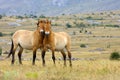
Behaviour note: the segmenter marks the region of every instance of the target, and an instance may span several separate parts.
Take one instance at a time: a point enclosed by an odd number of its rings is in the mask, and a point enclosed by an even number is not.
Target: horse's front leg
[[[42,63],[44,67],[45,65],[45,59],[44,59],[46,51],[44,50],[42,50],[41,58],[42,56]]]
[[[52,58],[54,65],[55,63],[55,54],[53,49],[52,51]]]
[[[36,50],[37,49],[33,50],[33,61],[32,65],[35,65],[36,54]]]

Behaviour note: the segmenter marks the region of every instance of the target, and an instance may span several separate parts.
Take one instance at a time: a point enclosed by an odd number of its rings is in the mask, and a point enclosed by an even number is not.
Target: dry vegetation
[[[8,55],[2,53],[2,56],[0,56],[0,80],[51,80],[119,80],[120,76],[120,62],[118,61],[113,61],[109,60],[110,54],[110,53],[115,51],[120,52],[120,19],[120,11],[112,11],[110,12],[106,12],[94,13],[84,14],[68,15],[64,15],[56,17],[50,17],[48,18],[52,20],[52,29],[57,32],[59,31],[63,31],[67,32],[71,35],[72,39],[72,50],[71,48],[72,54],[73,66],[71,69],[69,66],[65,67],[63,67],[62,55],[58,52],[54,53],[56,54],[57,61],[56,62],[56,66],[54,66],[52,61],[51,58],[51,52],[47,52],[46,57],[46,67],[43,67],[42,64],[40,50],[38,50],[37,57],[36,65],[32,67],[32,51],[26,50],[24,50],[22,58],[23,58],[23,65],[19,65],[17,57],[17,51],[16,54],[16,61],[15,65],[11,65],[10,63],[11,59],[7,59],[3,60],[4,57]],[[3,35],[4,36],[0,37],[0,47],[2,47],[2,51],[5,52],[5,51],[9,51],[10,47],[11,39],[11,35],[17,30],[21,29],[34,30],[36,29],[36,25],[37,19],[23,18],[25,19],[17,19],[14,17],[3,17],[0,21],[0,33],[1,31]],[[8,25],[9,23],[13,23],[13,22],[21,24],[19,25],[21,26],[13,25]],[[66,24],[70,24],[70,27],[66,26]]]

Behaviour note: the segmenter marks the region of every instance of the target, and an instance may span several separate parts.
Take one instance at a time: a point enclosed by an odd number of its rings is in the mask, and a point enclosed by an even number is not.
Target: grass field
[[[61,61],[60,62],[58,61],[56,65],[57,66],[51,65],[53,64],[52,61],[47,61],[47,63],[46,67],[42,67],[40,61],[36,61],[36,65],[34,66],[32,66],[30,61],[23,61],[24,65],[20,65],[16,63],[15,65],[10,65],[10,61],[1,61],[0,70],[0,76],[1,80],[32,80],[102,80],[119,80],[120,76],[120,62],[116,61],[102,60],[89,61],[83,60],[79,60],[81,61],[73,61],[73,66],[72,68],[67,66],[68,67],[63,67],[63,65]]]
[[[64,31],[68,33],[71,37],[72,41],[71,47],[72,59],[73,66],[69,68],[69,63],[67,60],[67,67],[64,67],[63,64],[62,56],[59,52],[55,52],[56,59],[56,67],[53,63],[51,57],[51,52],[47,52],[46,55],[46,65],[44,68],[42,65],[41,57],[41,53],[39,49],[37,52],[37,56],[36,65],[32,67],[32,51],[26,50],[25,49],[22,55],[22,57],[23,65],[19,65],[19,64],[17,56],[18,49],[16,52],[16,61],[14,65],[11,65],[11,58],[7,59],[3,59],[8,55],[4,54],[3,53],[0,57],[0,80],[119,80],[120,78],[120,61],[114,60],[113,61],[109,59],[110,57],[110,53],[115,52],[115,51],[120,52],[120,28],[119,17],[120,11],[116,11],[111,14],[111,12],[107,12],[83,14],[69,15],[65,15],[54,17],[49,17],[50,20],[52,20],[52,28],[54,32]],[[13,34],[16,30],[23,29],[28,30],[32,30],[32,31],[36,29],[36,25],[37,19],[34,19],[26,18],[22,20],[14,17],[3,17],[0,21],[0,30],[3,34],[3,35],[0,39],[0,47],[2,48],[2,52],[4,53],[5,51],[9,52],[11,45],[11,34]],[[13,22],[21,24],[21,26],[8,25],[10,24],[8,23],[13,23]],[[71,26],[71,28],[67,28],[66,25],[68,22]],[[82,48],[81,45],[85,45]]]

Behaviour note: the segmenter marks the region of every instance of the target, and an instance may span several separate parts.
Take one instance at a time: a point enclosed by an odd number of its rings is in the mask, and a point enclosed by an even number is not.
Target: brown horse
[[[23,49],[33,50],[33,62],[32,63],[34,66],[36,57],[36,52],[38,48],[42,48],[43,46],[44,31],[44,27],[45,21],[43,20],[39,20],[37,24],[37,29],[34,31],[23,30],[19,30],[14,33],[12,37],[12,41],[11,48],[10,52],[7,58],[10,57],[11,53],[12,55],[12,59],[11,64],[14,64],[15,58],[14,60],[15,54],[15,52],[18,46],[19,46],[20,49],[18,53],[19,63],[22,64],[21,57],[21,55],[23,51]]]
[[[55,65],[55,58],[54,51],[60,51],[62,53],[64,61],[64,65],[66,66],[66,57],[65,50],[67,50],[70,64],[71,67],[72,65],[71,58],[71,54],[70,50],[71,40],[70,36],[66,33],[64,32],[60,32],[56,33],[51,30],[51,22],[47,20],[44,27],[46,28],[44,28],[45,34],[43,42],[44,47],[42,53],[43,66],[44,64],[45,66],[45,58],[44,60],[46,50],[49,49],[52,51],[52,58]]]

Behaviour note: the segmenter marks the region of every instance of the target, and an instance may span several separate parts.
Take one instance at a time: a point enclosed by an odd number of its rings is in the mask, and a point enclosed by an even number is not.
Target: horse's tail
[[[13,51],[14,43],[13,45],[13,40],[11,40],[12,42],[10,51],[7,57],[5,58],[9,58],[11,55]]]

